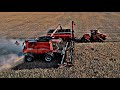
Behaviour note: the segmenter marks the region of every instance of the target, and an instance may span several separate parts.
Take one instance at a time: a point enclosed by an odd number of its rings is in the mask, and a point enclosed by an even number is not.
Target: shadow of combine
[[[41,69],[50,68],[58,68],[58,62],[57,61],[47,62],[40,60],[35,60],[32,62],[24,62],[13,68],[11,69],[16,70],[30,69],[41,68]]]

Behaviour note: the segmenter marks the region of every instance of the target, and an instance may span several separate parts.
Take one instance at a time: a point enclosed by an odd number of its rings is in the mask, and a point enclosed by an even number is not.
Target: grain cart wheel
[[[26,62],[32,62],[34,58],[31,56],[25,56],[25,58],[24,58]]]
[[[53,59],[53,55],[47,54],[45,54],[44,59],[46,62],[51,62]]]

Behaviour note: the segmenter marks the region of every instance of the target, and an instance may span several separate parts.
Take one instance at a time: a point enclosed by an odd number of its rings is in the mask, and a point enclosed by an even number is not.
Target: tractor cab
[[[91,31],[91,35],[96,35],[100,33],[99,30],[89,30]]]
[[[106,39],[106,35],[99,32],[99,30],[91,30],[91,41],[98,42],[96,41],[101,42],[102,42]]]

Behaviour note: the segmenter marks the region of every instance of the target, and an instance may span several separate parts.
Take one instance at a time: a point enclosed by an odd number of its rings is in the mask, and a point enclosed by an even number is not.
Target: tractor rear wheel
[[[53,56],[49,54],[45,54],[44,59],[46,62],[51,62],[53,60]]]
[[[97,42],[103,42],[103,40],[102,39],[98,39]]]
[[[83,37],[82,39],[81,37],[81,42],[85,43],[90,41],[88,41],[88,40]]]
[[[26,62],[32,62],[34,58],[30,56],[25,56],[24,59]]]

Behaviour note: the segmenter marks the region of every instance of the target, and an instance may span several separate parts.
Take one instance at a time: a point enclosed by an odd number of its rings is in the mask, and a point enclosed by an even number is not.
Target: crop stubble
[[[0,35],[6,36],[12,38],[24,38],[33,37],[45,34],[49,28],[53,28],[57,26],[57,24],[61,23],[64,27],[69,27],[71,19],[72,20],[74,20],[76,24],[75,33],[76,37],[82,37],[85,31],[88,34],[90,29],[95,29],[101,27],[100,31],[108,35],[108,40],[113,41],[117,39],[119,41],[120,39],[120,13],[112,12],[77,12],[71,13],[73,12],[65,13],[59,13],[61,12],[53,14],[54,13],[24,13],[7,15],[2,18],[3,16],[0,17],[0,27],[1,27],[0,31]],[[50,78],[48,77],[55,78],[63,78],[67,77],[71,78],[75,77],[76,78],[92,78],[96,77],[99,78],[103,78],[107,77],[108,78],[112,77],[113,78],[120,77],[120,51],[119,46],[120,48],[120,42],[104,42],[106,43],[76,43],[75,46],[74,67],[66,68],[68,67],[58,68],[39,68],[43,66],[41,66],[37,64],[35,64],[39,62],[35,62],[28,64],[24,64],[20,66],[18,67],[20,68],[0,72],[0,77],[11,78],[11,77],[16,78],[22,78],[20,77],[28,78],[32,77],[34,78],[38,77],[39,78]],[[82,33],[79,32],[84,32]],[[112,32],[117,32],[115,33]]]

